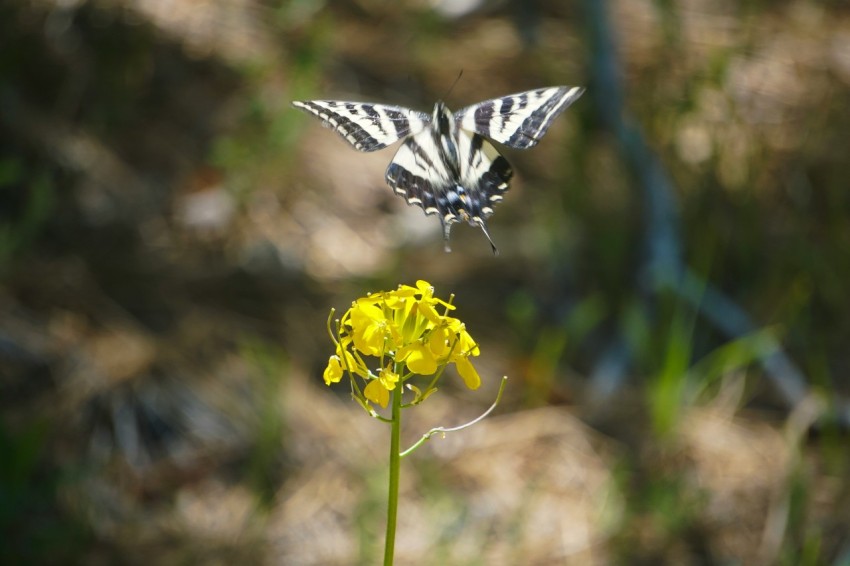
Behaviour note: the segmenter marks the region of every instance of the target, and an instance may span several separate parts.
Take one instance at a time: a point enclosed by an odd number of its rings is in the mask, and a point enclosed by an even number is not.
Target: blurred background
[[[454,426],[475,417],[493,402],[501,375],[511,377],[496,414],[475,427],[431,442],[404,462],[397,555],[399,564],[850,564],[850,452],[848,448],[850,349],[850,7],[840,0],[514,1],[7,0],[0,5],[0,558],[2,564],[372,564],[381,559],[388,429],[351,402],[346,385],[326,388],[320,376],[332,348],[326,329],[328,313],[367,293],[426,278],[443,298],[455,293],[456,312],[480,344],[481,390],[468,392],[452,376],[429,402],[404,413],[407,444],[435,425]],[[290,100],[316,98],[384,102],[429,111],[440,97],[453,109],[521,90],[560,84],[586,86],[586,93],[558,119],[541,144],[529,151],[502,150],[517,173],[511,190],[488,223],[501,255],[495,258],[480,230],[458,224],[446,255],[438,220],[394,195],[382,178],[395,149],[360,154],[314,119],[290,108]]]

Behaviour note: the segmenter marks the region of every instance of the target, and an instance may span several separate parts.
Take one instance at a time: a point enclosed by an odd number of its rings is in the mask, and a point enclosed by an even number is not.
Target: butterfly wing
[[[420,206],[428,215],[435,214],[440,218],[444,230],[445,248],[449,251],[449,239],[451,224],[465,220],[481,228],[490,242],[494,252],[498,252],[486,227],[486,220],[493,212],[492,205],[502,200],[504,192],[508,189],[512,171],[506,159],[482,136],[459,131],[457,138],[458,154],[464,158],[459,162],[459,175],[451,169],[442,155],[432,132],[425,130],[412,136],[402,144],[386,171],[386,180],[392,189],[407,200],[408,204]]]
[[[464,132],[460,132],[461,148],[467,159],[461,166],[461,184],[466,187],[470,187],[467,207],[473,220],[478,216],[485,220],[493,212],[492,205],[503,200],[503,195],[509,188],[509,184],[513,174],[511,167],[507,160],[500,154],[496,148],[479,134],[468,135]]]
[[[319,100],[310,101],[293,101],[292,105],[319,118],[325,126],[332,128],[358,151],[370,152],[382,149],[399,140],[421,131],[429,125],[430,119],[428,114],[401,107],[367,103]]]
[[[386,171],[386,181],[395,192],[406,199],[408,203],[422,207],[426,214],[439,214],[443,219],[448,211],[446,204],[446,193],[457,184],[452,181],[453,176],[441,155],[431,131],[423,130],[406,140],[400,147]]]
[[[532,147],[537,144],[557,117],[585,91],[582,87],[574,87],[558,86],[527,91],[482,102],[465,108],[455,113],[454,117],[459,127],[465,130],[473,132],[513,148],[523,149]]]

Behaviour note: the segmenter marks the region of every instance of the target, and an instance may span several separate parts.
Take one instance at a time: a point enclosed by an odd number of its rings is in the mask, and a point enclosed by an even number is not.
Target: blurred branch
[[[625,97],[620,79],[621,73],[607,11],[607,3],[595,0],[583,0],[592,58],[590,94],[594,97],[595,109],[603,125],[616,136],[623,156],[629,166],[642,193],[645,233],[644,246],[644,263],[639,276],[639,288],[647,297],[667,288],[681,297],[701,313],[719,330],[730,338],[738,338],[755,330],[756,326],[744,310],[730,298],[701,278],[684,264],[678,215],[672,182],[660,160],[648,145],[640,127],[628,117],[624,109]],[[759,361],[788,406],[795,406],[807,396],[808,388],[804,375],[778,345]],[[612,392],[622,380],[631,357],[626,341],[617,336],[605,352],[592,376],[591,388],[595,397],[603,397]]]

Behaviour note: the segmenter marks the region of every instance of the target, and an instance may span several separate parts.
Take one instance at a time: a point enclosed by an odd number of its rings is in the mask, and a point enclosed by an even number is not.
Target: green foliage
[[[0,546],[0,562],[5,564],[73,563],[88,541],[88,534],[83,526],[72,517],[65,516],[59,503],[59,489],[64,479],[45,461],[51,427],[45,422],[35,422],[13,435],[0,422],[0,536],[4,542]]]
[[[283,457],[286,447],[284,442],[285,436],[284,417],[282,413],[283,389],[288,371],[287,357],[280,349],[258,341],[252,341],[243,343],[242,354],[254,370],[254,378],[251,385],[259,405],[254,436],[254,443],[249,454],[246,470],[248,482],[262,505],[268,507],[273,503],[274,496],[280,485],[283,468]]]
[[[306,30],[298,28],[302,12],[315,10],[300,0],[281,4],[274,20],[276,35],[282,40],[294,40],[285,62],[275,52],[239,68],[243,78],[243,94],[240,99],[238,127],[220,135],[213,141],[209,159],[213,165],[223,170],[227,176],[226,186],[241,199],[249,196],[256,188],[268,185],[268,179],[285,191],[290,185],[281,181],[289,175],[305,120],[303,116],[291,107],[291,101],[314,97],[331,46],[333,26],[332,20],[326,16],[317,17]],[[287,68],[285,80],[279,75],[282,64]]]
[[[557,380],[561,372],[560,367],[563,360],[575,356],[586,337],[602,323],[606,314],[606,304],[600,295],[590,295],[573,307],[560,325],[543,325],[533,330],[534,344],[530,356],[527,374],[527,386],[524,391],[528,406],[537,406],[546,403],[558,386]],[[523,324],[522,320],[530,314],[522,304],[521,294],[517,294],[508,307],[508,315],[519,324]]]
[[[0,224],[0,273],[7,269],[14,257],[27,249],[39,234],[44,225],[49,219],[54,206],[55,197],[53,184],[48,175],[42,171],[31,177],[25,172],[23,163],[13,158],[0,160],[0,200],[20,202],[16,215]]]
[[[655,432],[663,438],[675,434],[678,430],[679,415],[683,409],[700,401],[706,401],[709,393],[716,391],[723,380],[729,378],[744,379],[747,369],[766,359],[777,351],[779,342],[775,328],[766,328],[723,344],[694,361],[694,326],[697,322],[693,313],[684,314],[677,310],[660,342],[656,341],[655,345],[660,347],[663,354],[658,367],[653,373],[654,377],[648,387],[648,398]]]
[[[651,463],[639,457],[623,458],[615,469],[616,488],[623,496],[625,508],[617,524],[612,525],[613,540],[612,545],[619,562],[631,563],[644,561],[648,563],[663,562],[658,556],[664,556],[678,545],[682,544],[699,525],[706,502],[706,494],[691,486],[676,465],[675,450],[662,446],[651,451]],[[640,465],[647,467],[641,470]]]
[[[663,438],[675,432],[680,412],[682,408],[687,382],[688,368],[692,356],[693,314],[684,315],[677,313],[671,321],[666,337],[666,344],[661,344],[662,357],[660,366],[649,388],[650,408],[654,429]]]

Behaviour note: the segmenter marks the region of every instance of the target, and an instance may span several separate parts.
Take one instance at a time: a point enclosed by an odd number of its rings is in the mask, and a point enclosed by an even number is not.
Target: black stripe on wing
[[[429,123],[429,115],[401,107],[366,103],[338,101],[314,100],[312,101],[293,101],[292,105],[319,118],[325,126],[332,128],[356,149],[366,152],[376,151],[423,129]]]

